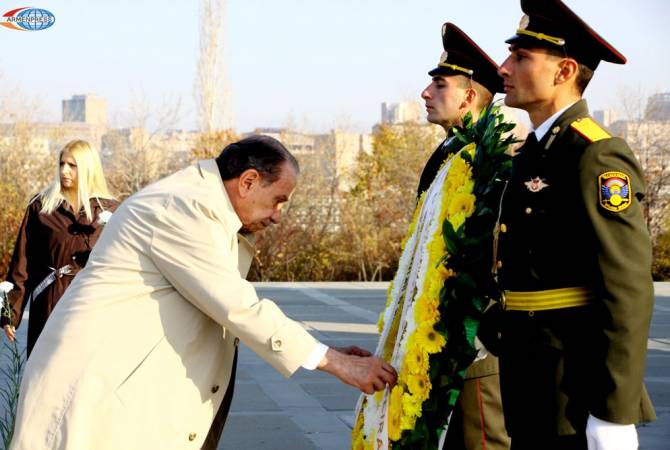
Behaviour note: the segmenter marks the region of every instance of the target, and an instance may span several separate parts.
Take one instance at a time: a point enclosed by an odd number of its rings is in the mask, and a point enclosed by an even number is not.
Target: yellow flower
[[[432,387],[430,380],[426,374],[422,373],[423,374],[413,374],[409,375],[408,382],[408,387],[410,392],[419,399],[424,400],[428,398],[430,391]]]
[[[458,192],[465,193],[472,193],[474,189],[474,180],[470,178],[468,181],[467,180],[459,190],[458,188]]]
[[[462,151],[465,152],[470,153],[471,156],[473,156],[475,152],[476,148],[476,143],[474,142],[472,142],[470,143],[464,147],[463,147]]]
[[[419,324],[419,326],[413,334],[412,339],[416,346],[424,348],[427,353],[431,354],[439,352],[446,343],[446,341],[444,337],[433,329],[432,325]]]
[[[422,416],[422,408],[423,400],[416,396],[408,393],[404,393],[402,399],[403,410],[405,413],[405,417],[412,417],[414,418]]]
[[[437,306],[437,302],[433,301],[430,297],[433,292],[428,292],[427,295],[423,295],[416,304],[414,313],[415,319],[417,323],[428,323],[433,324],[437,322],[440,318],[439,313]]]
[[[454,274],[453,270],[450,268],[445,267],[444,264],[440,264],[437,269],[438,272],[440,276],[443,281],[453,276]],[[438,294],[439,296],[439,292],[438,290]],[[441,289],[441,284],[440,287]]]
[[[401,422],[403,414],[402,405],[402,399],[403,391],[400,385],[396,385],[391,392],[389,400],[388,413],[388,436],[390,440],[395,441],[399,440],[401,436]]]
[[[403,367],[405,367],[405,372],[408,374],[416,374],[427,373],[429,364],[429,360],[427,352],[423,348],[416,346],[410,346],[406,353]]]
[[[465,222],[466,218],[465,214],[463,212],[459,212],[461,213],[456,214],[449,218],[449,222],[451,223],[454,230],[456,230]]]
[[[474,212],[475,204],[475,196],[471,194],[467,193],[456,193],[452,195],[452,199],[448,207],[448,217],[454,216],[457,214],[462,213],[466,216],[470,216]]]

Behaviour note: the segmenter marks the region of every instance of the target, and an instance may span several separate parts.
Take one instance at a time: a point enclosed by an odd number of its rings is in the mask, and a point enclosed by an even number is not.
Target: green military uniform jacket
[[[651,277],[651,246],[640,204],[645,188],[642,170],[625,141],[611,136],[588,117],[587,103],[582,100],[573,105],[560,116],[539,143],[530,137],[514,158],[512,175],[503,196],[497,257],[500,284],[504,290],[526,292],[578,287],[586,289],[590,302],[584,306],[538,311],[506,311],[502,314],[500,362],[502,395],[508,434],[566,435],[583,432],[589,413],[608,422],[628,424],[655,418],[643,384],[646,349],[653,302],[653,285]]]

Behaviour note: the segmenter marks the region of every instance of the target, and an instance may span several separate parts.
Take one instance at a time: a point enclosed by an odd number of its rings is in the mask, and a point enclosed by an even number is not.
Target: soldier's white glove
[[[638,438],[636,429],[634,424],[625,425],[608,422],[589,415],[586,428],[586,434],[588,450],[638,450]]]

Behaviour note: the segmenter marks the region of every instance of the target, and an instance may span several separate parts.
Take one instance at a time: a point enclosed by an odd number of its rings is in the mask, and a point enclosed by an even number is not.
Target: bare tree
[[[5,79],[0,73],[0,197],[3,201],[0,205],[0,280],[4,279],[14,246],[17,231],[29,200],[54,177],[57,165],[54,156],[50,154],[48,138],[40,136],[37,130],[36,118],[40,109],[40,102],[24,92],[19,85]]]
[[[648,101],[649,96],[645,94],[643,90],[639,88],[624,88],[619,91],[619,98],[625,119],[612,125],[613,131],[625,139],[637,157],[644,171],[647,187],[643,204],[645,218],[652,237],[656,238],[666,222],[665,214],[667,213],[670,200],[670,120],[664,120],[653,108],[658,107]]]
[[[161,142],[167,131],[174,127],[179,118],[181,101],[178,97],[174,99],[167,97],[160,106],[154,108],[143,93],[132,92],[131,96],[132,100],[124,122],[129,126],[111,131],[103,139],[103,160],[106,166],[107,176],[113,189],[123,198],[128,196],[150,183],[168,174],[185,164],[187,160],[187,149],[182,155],[169,152]]]
[[[200,0],[200,46],[196,81],[195,88],[199,122],[201,131],[207,134],[215,131],[231,129],[233,125],[230,85],[228,81],[224,55],[226,4],[226,0]]]

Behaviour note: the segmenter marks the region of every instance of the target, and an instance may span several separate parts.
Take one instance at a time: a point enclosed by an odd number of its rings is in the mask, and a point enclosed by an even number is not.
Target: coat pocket
[[[132,387],[135,383],[137,376],[141,377],[145,365],[147,365],[152,357],[165,342],[165,336],[162,336],[139,362],[128,374],[118,386],[115,390],[115,392],[122,404],[126,405],[124,398],[129,390],[132,390]]]

